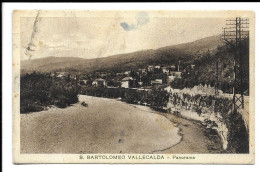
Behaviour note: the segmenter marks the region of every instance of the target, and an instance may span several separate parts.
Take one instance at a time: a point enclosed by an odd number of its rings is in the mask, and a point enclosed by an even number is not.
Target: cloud
[[[121,27],[126,31],[131,31],[137,29],[142,26],[148,23],[149,21],[149,17],[147,12],[139,12],[136,17],[136,23],[134,24],[129,24],[125,22],[120,23]]]

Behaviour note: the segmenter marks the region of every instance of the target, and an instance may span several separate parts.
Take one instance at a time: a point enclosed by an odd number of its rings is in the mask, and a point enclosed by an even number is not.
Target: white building
[[[66,77],[66,73],[64,72],[57,72],[57,77],[61,78]]]
[[[131,87],[133,82],[133,78],[131,77],[126,77],[122,79],[121,84],[121,88],[130,88]]]
[[[167,76],[167,78],[168,84],[172,82],[173,82],[176,77],[177,76]]]
[[[147,70],[149,71],[147,72],[153,72],[154,70],[154,66],[148,66]]]
[[[169,70],[165,67],[162,67],[162,72],[165,74],[169,74]]]
[[[177,68],[175,67],[177,66],[174,65],[170,66],[171,71],[172,70],[175,70]]]
[[[183,72],[171,71],[170,70],[170,75],[175,76],[177,78],[181,78],[182,76],[181,77],[182,73]]]
[[[140,81],[137,83],[141,86],[143,86],[143,82],[141,81]]]
[[[123,73],[127,76],[129,76],[131,72],[132,71],[126,71]]]
[[[162,83],[162,79],[156,79],[150,82],[152,83],[150,84],[155,85],[161,85]]]
[[[98,87],[106,87],[107,85],[107,83],[104,79],[100,78],[95,80],[92,82],[92,84],[93,86]]]

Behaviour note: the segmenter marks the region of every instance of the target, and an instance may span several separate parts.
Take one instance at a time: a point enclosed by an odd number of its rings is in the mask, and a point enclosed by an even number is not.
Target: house
[[[155,69],[160,69],[161,67],[157,65],[156,67],[155,65]]]
[[[162,85],[163,82],[162,79],[156,79],[150,82],[152,83],[150,84],[155,85]]]
[[[154,70],[154,66],[148,66],[147,70],[149,71],[147,72],[153,72]]]
[[[99,75],[102,77],[104,77],[108,75],[108,73],[104,72]]]
[[[177,78],[181,78],[182,72],[172,71],[170,71],[170,74],[171,76],[175,76]]]
[[[107,87],[107,83],[104,79],[100,78],[99,79],[95,79],[92,83],[93,86],[96,87]]]
[[[162,72],[165,74],[169,74],[169,69],[168,71],[167,67],[162,67]]]
[[[141,74],[146,74],[146,69],[138,69],[138,72]]]
[[[177,76],[167,76],[167,82],[169,85],[172,81],[173,82],[176,77]]]
[[[126,77],[122,79],[121,82],[121,88],[128,88],[132,87],[133,82],[133,78],[131,77]]]
[[[142,74],[146,74],[146,69],[140,69],[142,70]]]
[[[51,77],[55,77],[56,76],[55,73],[51,73],[50,75]]]
[[[141,86],[143,86],[143,82],[141,81],[140,81],[137,83]]]
[[[126,71],[123,73],[127,76],[130,76],[131,71]]]
[[[123,76],[123,73],[116,73],[117,76]]]
[[[66,77],[66,73],[64,72],[57,72],[57,76],[58,78],[62,78]]]
[[[76,74],[73,78],[74,80],[78,80],[79,78],[78,74],[77,76]]]
[[[191,69],[194,69],[195,67],[195,65],[193,63],[191,66]]]
[[[171,67],[170,65],[170,70],[173,71],[177,68],[175,67],[177,66],[173,65]]]
[[[81,79],[80,82],[80,83],[84,84],[87,84],[87,80],[85,79]]]

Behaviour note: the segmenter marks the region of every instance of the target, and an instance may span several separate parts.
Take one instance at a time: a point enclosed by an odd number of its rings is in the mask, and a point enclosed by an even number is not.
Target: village
[[[193,68],[194,70],[195,65],[191,65],[187,67],[181,71],[180,65],[160,66],[161,65],[152,66],[154,65],[149,65],[144,68],[140,68],[136,70],[128,70],[120,72],[114,73],[116,72],[94,72],[89,74],[73,75],[66,72],[56,72],[51,75],[60,78],[67,78],[69,77],[77,81],[78,85],[85,87],[112,88],[140,89],[148,90],[154,88],[158,88],[167,86],[171,83],[176,79],[181,79],[183,72],[186,72],[189,68],[191,73]]]

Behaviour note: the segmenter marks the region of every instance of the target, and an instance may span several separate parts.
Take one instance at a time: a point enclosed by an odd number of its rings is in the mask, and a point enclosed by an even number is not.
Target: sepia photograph
[[[254,11],[115,11],[68,11],[36,10],[20,11],[13,11],[13,145],[14,163],[199,163],[254,164],[254,158],[254,67],[254,21]]]

